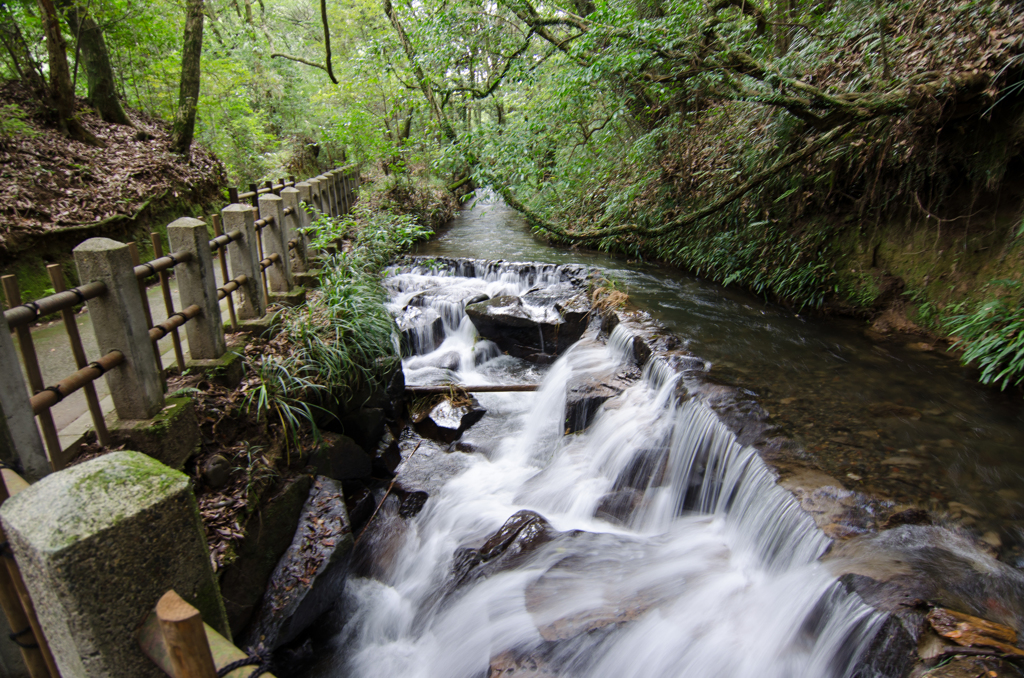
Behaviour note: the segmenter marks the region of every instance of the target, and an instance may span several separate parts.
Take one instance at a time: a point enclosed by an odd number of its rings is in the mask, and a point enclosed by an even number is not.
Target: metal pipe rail
[[[118,350],[113,350],[98,360],[77,371],[54,385],[42,390],[30,398],[33,414],[38,415],[54,406],[68,396],[94,381],[111,369],[121,364],[125,360],[122,352]]]
[[[12,330],[27,325],[44,316],[71,308],[90,299],[101,296],[107,292],[106,284],[99,282],[93,282],[65,291],[60,292],[29,302],[14,307],[4,312],[4,318]]]
[[[261,271],[264,271],[272,266],[276,263],[280,262],[280,254],[275,252],[270,255],[266,258],[261,261],[260,264]]]
[[[274,222],[274,215],[269,215],[265,218],[258,219],[254,222],[254,226],[257,231],[261,230],[268,225]]]
[[[295,212],[295,208],[291,206],[289,206],[284,208],[282,212],[284,216],[288,216],[294,213]]]
[[[175,252],[135,266],[133,270],[136,278],[141,280],[173,267],[180,263],[191,261],[192,257],[192,252],[182,251],[184,252]]]
[[[211,252],[216,252],[220,249],[226,247],[229,243],[242,240],[243,235],[240,230],[235,230],[230,233],[217,236],[209,241]]]
[[[199,305],[193,304],[187,308],[175,313],[162,323],[156,325],[149,330],[149,336],[151,341],[157,341],[184,324],[189,320],[199,315],[202,309]]]
[[[217,290],[218,301],[223,299],[243,285],[247,283],[248,279],[246,275],[242,274],[231,280]]]
[[[278,184],[272,184],[256,190],[255,191],[251,190],[247,192],[238,193],[236,202],[242,199],[248,199],[269,193],[278,191],[286,187],[294,187],[296,182],[294,179]]]

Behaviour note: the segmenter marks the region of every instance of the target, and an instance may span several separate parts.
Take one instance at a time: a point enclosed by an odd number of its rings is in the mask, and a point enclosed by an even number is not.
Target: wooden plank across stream
[[[488,392],[525,392],[538,391],[540,384],[483,385],[475,385],[448,384],[446,385],[407,385],[404,390],[407,394],[416,396],[431,395],[442,395],[457,392],[479,393]]]

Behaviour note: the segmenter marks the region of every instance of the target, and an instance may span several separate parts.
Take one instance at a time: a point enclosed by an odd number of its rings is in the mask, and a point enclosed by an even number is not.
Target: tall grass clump
[[[290,351],[286,357],[264,356],[254,368],[261,384],[252,391],[249,400],[259,413],[278,420],[293,442],[302,426],[310,425],[317,437],[317,421],[338,412],[358,407],[384,385],[399,363],[399,335],[394,320],[385,308],[386,294],[380,280],[381,272],[394,258],[418,240],[428,238],[432,232],[416,223],[412,217],[357,207],[350,216],[335,218],[320,216],[311,229],[313,249],[321,249],[351,235],[351,250],[329,255],[321,262],[320,288],[311,293],[306,305],[285,312],[282,330]]]
[[[961,359],[966,365],[975,364],[981,369],[979,380],[986,384],[997,384],[1004,390],[1009,384],[1020,385],[1024,379],[1024,308],[1020,307],[1019,301],[998,297],[981,304],[974,312],[954,316],[947,321],[951,335],[960,338],[953,346],[967,347]],[[990,283],[999,287],[1021,289],[1021,283],[1007,280]]]

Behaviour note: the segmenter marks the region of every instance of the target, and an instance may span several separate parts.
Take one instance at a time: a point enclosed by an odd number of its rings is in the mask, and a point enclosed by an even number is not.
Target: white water
[[[883,619],[846,591],[815,561],[829,544],[750,448],[743,448],[701,402],[677,403],[675,377],[655,360],[638,383],[605,404],[587,431],[564,436],[566,381],[585,372],[603,373],[626,358],[629,337],[618,329],[605,344],[586,337],[548,369],[539,392],[478,395],[489,414],[463,437],[482,451],[460,456],[464,468],[445,482],[400,535],[386,574],[379,579],[349,578],[342,608],[347,616],[330,657],[322,658],[312,676],[447,678],[491,676],[668,677],[822,677],[863,675],[861,656]],[[423,270],[390,278],[397,312],[420,290],[436,290],[420,298],[444,318],[445,340],[430,353],[405,359],[407,383],[420,383],[447,376],[475,384],[536,380],[536,368],[498,353],[490,342],[481,342],[461,309],[475,294],[518,294],[535,285],[558,282],[554,273],[522,280],[502,268],[476,269],[474,278],[428,276]],[[476,580],[439,599],[439,591],[450,590],[454,552],[465,546],[478,547],[517,510],[536,510],[559,531],[581,530],[584,534],[556,538],[516,568]],[[624,489],[633,507],[622,522],[594,517],[603,497]],[[452,352],[461,357],[457,371],[433,366]],[[632,473],[632,491],[615,481]],[[518,659],[492,668],[509,651]],[[517,664],[515,673],[498,672]]]

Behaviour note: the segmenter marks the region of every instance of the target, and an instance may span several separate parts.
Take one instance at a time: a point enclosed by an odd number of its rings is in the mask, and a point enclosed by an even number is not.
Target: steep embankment
[[[169,125],[142,112],[127,110],[133,126],[105,123],[80,99],[80,122],[106,145],[98,149],[62,136],[29,94],[13,83],[0,89],[0,99],[6,102],[0,109],[0,273],[16,273],[26,296],[36,296],[49,286],[43,264],[67,262],[71,248],[88,237],[105,236],[117,239],[139,239],[144,251],[148,231],[163,226],[164,217],[174,219],[218,198],[227,179],[220,161],[200,147],[193,147],[190,159],[169,152]],[[66,272],[73,275],[73,265]]]

